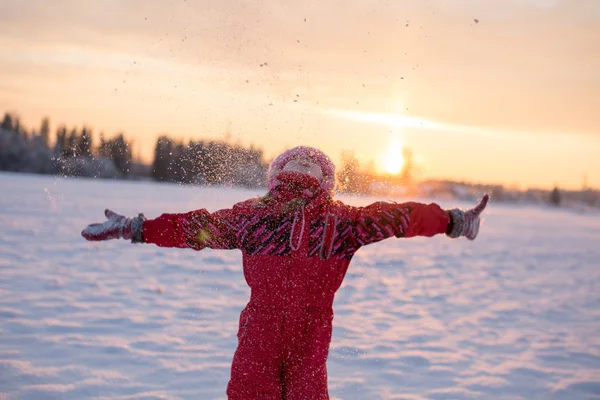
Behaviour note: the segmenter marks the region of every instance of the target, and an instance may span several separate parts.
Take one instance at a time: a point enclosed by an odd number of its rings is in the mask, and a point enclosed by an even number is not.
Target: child
[[[268,192],[264,197],[240,202],[231,208],[210,213],[204,209],[182,214],[164,214],[152,221],[141,214],[132,220],[106,209],[106,223],[89,225],[81,234],[88,240],[127,239],[135,243],[153,243],[161,247],[229,249],[242,250],[244,276],[251,289],[250,300],[240,315],[238,334],[238,346],[233,358],[227,393],[229,399],[328,399],[326,364],[331,339],[334,295],[341,284],[353,255],[360,247],[392,237],[431,236],[444,233],[453,238],[464,236],[471,240],[477,238],[480,222],[479,216],[490,198],[486,194],[476,208],[466,211],[457,209],[446,211],[433,203],[428,205],[412,202],[402,204],[378,202],[365,207],[353,207],[332,199],[335,185],[335,166],[327,156],[317,149],[301,146],[286,151],[273,161],[268,172]]]

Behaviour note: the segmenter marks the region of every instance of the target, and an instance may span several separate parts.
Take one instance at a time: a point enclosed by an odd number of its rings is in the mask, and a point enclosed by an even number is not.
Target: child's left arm
[[[393,236],[406,238],[418,236],[430,237],[439,234],[445,234],[453,238],[464,236],[471,240],[475,239],[479,231],[480,215],[485,208],[490,196],[486,194],[475,208],[465,211],[457,209],[445,210],[435,203],[428,204],[409,202],[400,204],[392,203],[378,202],[365,207],[358,208],[354,218],[353,233],[358,245],[361,246],[380,241]]]

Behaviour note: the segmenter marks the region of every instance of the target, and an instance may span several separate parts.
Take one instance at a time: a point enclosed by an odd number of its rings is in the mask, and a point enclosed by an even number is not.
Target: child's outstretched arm
[[[221,249],[239,249],[237,237],[239,230],[235,225],[236,213],[234,209],[226,209],[211,213],[203,209],[181,214],[163,214],[158,218],[144,222],[143,231],[144,243],[153,243],[162,247],[191,248],[199,251],[204,248]]]
[[[454,239],[463,236],[470,240],[474,240],[478,234],[480,223],[480,216],[489,201],[489,195],[486,193],[475,208],[465,211],[457,209],[445,210],[435,203],[427,204],[413,202],[401,203],[403,204],[378,202],[365,207],[358,208],[354,220],[353,233],[358,245],[362,246],[380,241],[393,236],[406,238],[418,236],[425,236],[429,237],[439,234],[446,234]]]
[[[82,236],[86,239],[92,241],[100,241],[114,239],[123,239],[130,240],[134,243],[153,243],[162,247],[190,248],[200,250],[207,247],[215,249],[233,249],[238,248],[236,229],[233,223],[236,213],[232,210],[221,210],[211,214],[206,209],[180,214],[163,214],[155,219],[146,219],[142,214],[134,218],[128,218],[106,209],[105,214],[108,220],[103,223],[91,224],[82,231]]]

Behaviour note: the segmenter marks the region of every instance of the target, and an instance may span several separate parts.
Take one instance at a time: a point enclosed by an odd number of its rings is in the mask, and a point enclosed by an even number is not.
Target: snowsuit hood
[[[301,156],[309,158],[320,166],[323,176],[322,181],[319,186],[332,197],[335,191],[335,165],[327,155],[318,149],[306,146],[297,146],[282,153],[275,158],[272,162],[267,173],[268,183],[268,189],[271,190],[278,186],[281,182],[280,177],[286,163],[295,158]]]

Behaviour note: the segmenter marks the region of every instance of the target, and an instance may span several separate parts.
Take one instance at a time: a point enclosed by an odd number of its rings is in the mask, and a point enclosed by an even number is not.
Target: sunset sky
[[[587,173],[587,184],[600,189],[600,0],[380,0],[262,1],[218,0],[103,0],[0,0],[0,112],[15,111],[27,128],[38,128],[43,116],[50,117],[53,130],[59,123],[80,127],[85,124],[109,137],[121,131],[135,142],[134,150],[150,161],[157,136],[164,133],[187,140],[224,138],[229,130],[232,140],[261,147],[269,158],[292,145],[305,144],[322,148],[338,163],[343,150],[351,150],[364,162],[382,168],[388,149],[402,144],[413,151],[420,178],[444,178],[530,187],[580,189]]]

